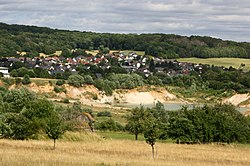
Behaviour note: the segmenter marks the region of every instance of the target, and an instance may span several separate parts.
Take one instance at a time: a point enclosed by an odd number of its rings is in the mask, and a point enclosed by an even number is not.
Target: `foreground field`
[[[7,166],[23,165],[27,166],[40,165],[86,165],[143,165],[197,165],[209,165],[213,166],[218,165],[222,166],[233,165],[250,165],[250,147],[234,147],[229,145],[225,146],[219,145],[179,145],[167,143],[157,143],[157,157],[154,161],[151,156],[151,151],[149,146],[143,141],[117,140],[98,140],[74,142],[64,141],[58,141],[56,150],[51,150],[52,145],[52,141],[24,141],[0,140],[0,165]]]
[[[227,68],[231,66],[237,69],[239,68],[241,64],[245,64],[245,68],[244,66],[243,70],[250,70],[250,59],[234,58],[210,58],[206,59],[196,58],[181,58],[177,60],[181,62],[188,62],[195,63],[200,64],[198,63],[204,64],[208,64],[218,66],[223,66],[227,67]]]

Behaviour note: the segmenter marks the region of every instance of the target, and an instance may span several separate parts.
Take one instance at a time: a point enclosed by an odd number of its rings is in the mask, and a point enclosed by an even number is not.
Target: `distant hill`
[[[87,32],[73,31],[53,29],[45,27],[41,27],[20,25],[9,25],[4,23],[0,23],[0,56],[16,56],[16,52],[27,52],[27,56],[36,56],[40,53],[52,54],[57,50],[61,50],[64,52],[74,49],[79,49],[77,48],[88,50],[98,49],[100,46],[107,47],[112,50],[128,50],[145,51],[145,54],[158,57],[171,58],[197,57],[200,58],[232,57],[243,58],[250,58],[250,43],[244,42],[226,41],[219,39],[206,36],[191,36],[189,37],[171,34],[121,34],[101,33]]]

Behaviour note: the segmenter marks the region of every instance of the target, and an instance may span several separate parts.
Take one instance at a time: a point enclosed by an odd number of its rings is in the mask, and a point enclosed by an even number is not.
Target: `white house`
[[[0,73],[4,74],[3,75],[3,77],[10,77],[10,75],[8,71],[8,68],[6,67],[0,67]]]

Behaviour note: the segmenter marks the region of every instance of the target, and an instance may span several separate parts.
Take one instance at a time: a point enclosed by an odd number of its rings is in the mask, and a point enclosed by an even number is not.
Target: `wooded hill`
[[[197,57],[201,58],[220,57],[227,57],[250,58],[250,43],[244,42],[225,41],[223,40],[210,37],[192,36],[189,37],[171,34],[122,34],[100,33],[72,31],[53,29],[42,27],[19,25],[9,25],[4,23],[0,23],[0,56],[16,56],[16,52],[27,52],[29,56],[36,56],[40,53],[51,54],[58,50],[65,52],[70,50],[79,48],[89,50],[98,49],[100,46],[109,48],[111,50],[128,50],[145,51],[145,54],[169,59],[183,57]]]

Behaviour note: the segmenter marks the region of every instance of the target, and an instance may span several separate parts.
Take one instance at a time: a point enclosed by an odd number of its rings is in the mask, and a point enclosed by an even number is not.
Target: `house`
[[[4,74],[3,75],[3,77],[10,77],[10,75],[8,71],[8,68],[6,67],[0,67],[0,73]]]

